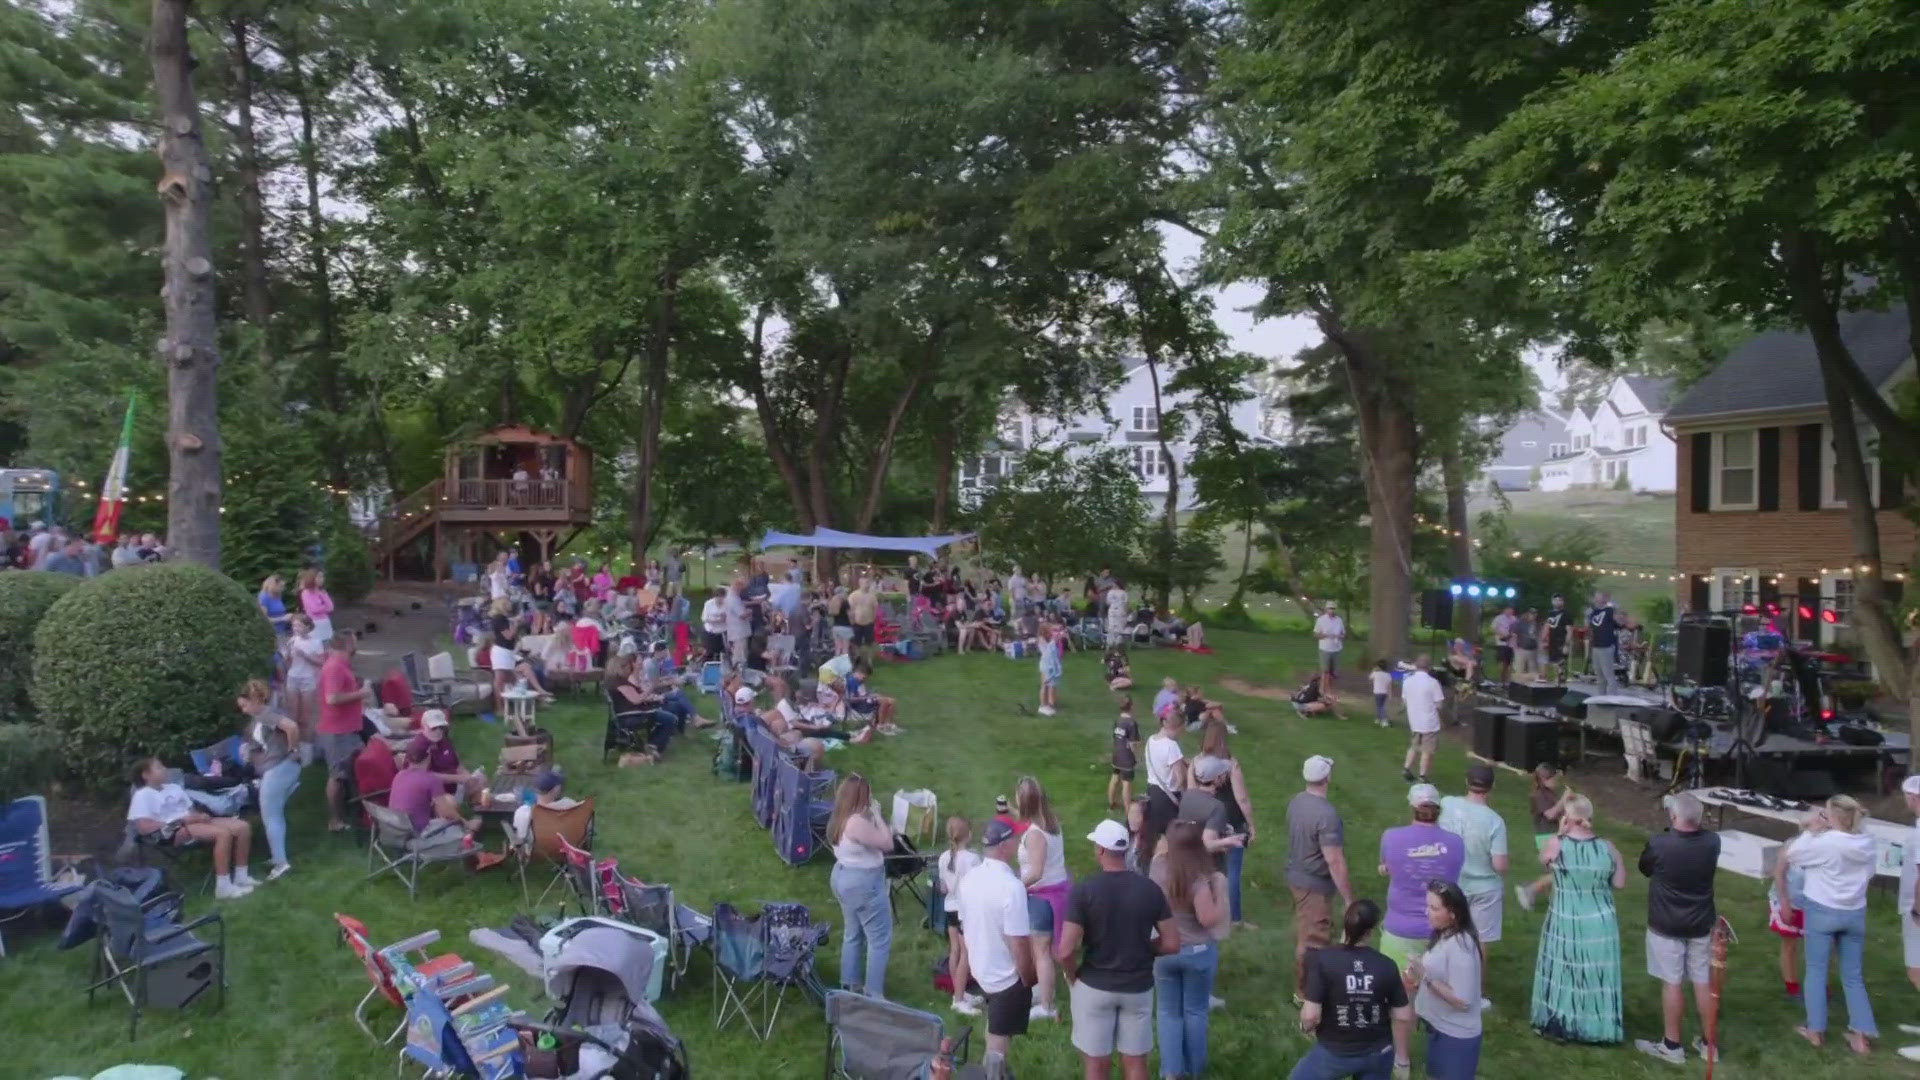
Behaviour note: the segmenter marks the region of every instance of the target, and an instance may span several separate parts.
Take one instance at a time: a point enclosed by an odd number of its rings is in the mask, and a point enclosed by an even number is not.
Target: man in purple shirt
[[[441,780],[431,769],[430,752],[426,746],[416,744],[409,747],[406,753],[407,766],[395,776],[388,797],[388,804],[393,810],[408,816],[417,832],[425,834],[437,819],[461,825],[470,833],[478,829],[480,821],[463,821],[458,805],[453,796],[445,792]]]
[[[1439,826],[1441,796],[1435,786],[1421,782],[1410,787],[1408,800],[1412,808],[1412,823],[1384,831],[1381,838],[1380,872],[1389,878],[1389,890],[1379,950],[1404,968],[1408,960],[1424,952],[1430,931],[1426,910],[1427,883],[1437,879],[1457,884],[1467,851],[1463,837]]]

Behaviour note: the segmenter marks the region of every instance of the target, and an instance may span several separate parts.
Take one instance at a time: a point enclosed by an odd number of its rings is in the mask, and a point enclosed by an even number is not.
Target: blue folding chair
[[[699,681],[699,689],[704,692],[717,695],[721,693],[723,680],[723,664],[719,661],[707,661],[702,664]]]
[[[0,810],[0,917],[0,925],[22,918],[73,893],[83,886],[79,883],[58,884],[54,881],[45,798],[36,795],[15,799]],[[0,932],[0,957],[6,956],[4,934]]]
[[[401,1050],[401,1067],[410,1062],[420,1067],[427,1077],[471,1077],[480,1080],[513,1080],[524,1076],[526,1067],[517,1032],[508,1024],[515,1014],[502,999],[508,987],[497,985],[449,1009],[436,982],[427,980],[407,992],[406,1040]],[[483,977],[465,982],[462,986],[478,990],[487,980]]]
[[[750,1033],[761,1039],[767,1036],[755,1027],[752,1006],[766,974],[766,952],[757,921],[744,916],[732,905],[724,902],[716,905],[712,918],[712,929],[709,945],[713,956],[716,1030],[723,1029],[731,1017],[738,1017]]]

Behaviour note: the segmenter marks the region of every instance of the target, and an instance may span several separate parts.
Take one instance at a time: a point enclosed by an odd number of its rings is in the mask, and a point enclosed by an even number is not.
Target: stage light
[[[1821,620],[1829,624],[1838,624],[1840,621],[1837,611],[1829,608],[1821,610],[1820,615]]]
[[[1743,604],[1741,611],[1745,615],[1757,615],[1759,610],[1755,604],[1751,603]]]
[[[1463,592],[1463,587],[1457,583],[1450,586],[1450,593],[1454,596],[1460,596]]]
[[[1817,617],[1814,608],[1810,605],[1802,603],[1796,606],[1797,617],[1804,622],[1811,622]]]
[[[1481,593],[1481,588],[1477,585],[1469,585],[1466,590],[1468,595],[1471,597],[1479,597]]]
[[[1517,591],[1515,587],[1510,586],[1505,589],[1505,596],[1510,599],[1517,597]]]
[[[1779,617],[1784,612],[1780,604],[1773,602],[1769,602],[1765,607],[1766,613],[1771,617]]]

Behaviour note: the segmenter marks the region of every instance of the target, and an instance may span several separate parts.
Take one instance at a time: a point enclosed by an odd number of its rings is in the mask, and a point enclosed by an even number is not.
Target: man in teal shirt
[[[1442,799],[1439,826],[1460,836],[1467,846],[1458,884],[1470,903],[1475,927],[1483,947],[1501,938],[1504,888],[1503,875],[1509,868],[1506,825],[1500,814],[1488,804],[1496,773],[1491,765],[1476,762],[1467,770],[1467,796],[1449,796]]]

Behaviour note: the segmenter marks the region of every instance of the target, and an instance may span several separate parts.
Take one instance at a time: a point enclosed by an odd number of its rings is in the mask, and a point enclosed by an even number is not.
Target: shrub
[[[342,512],[335,515],[332,529],[325,542],[325,569],[328,591],[336,603],[350,603],[364,598],[373,588],[376,574],[366,536],[352,524]]]
[[[0,724],[34,719],[29,690],[31,680],[34,632],[44,616],[57,600],[80,583],[82,579],[72,575],[42,571],[10,571],[0,575]]]
[[[62,764],[60,733],[42,725],[19,723],[0,723],[0,802],[24,796],[43,793],[53,781],[59,777]]]
[[[35,635],[33,701],[43,720],[61,730],[69,766],[84,783],[104,787],[121,780],[132,762],[149,754],[180,762],[189,749],[209,744],[237,726],[233,698],[244,679],[268,674],[276,641],[248,589],[213,570],[182,563],[125,569],[91,580],[66,595],[49,610]]]

